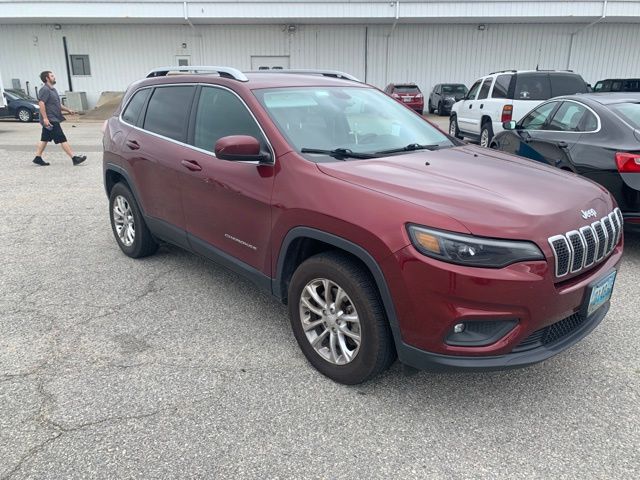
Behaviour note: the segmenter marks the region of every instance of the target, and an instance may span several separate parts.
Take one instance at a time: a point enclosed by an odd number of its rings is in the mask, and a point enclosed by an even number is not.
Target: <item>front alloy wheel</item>
[[[17,113],[18,121],[26,123],[31,122],[33,117],[31,112],[28,110],[24,108],[20,108]]]
[[[313,280],[306,285],[300,298],[299,307],[301,323],[307,339],[317,354],[330,363],[337,365],[344,365],[351,362],[358,354],[361,342],[361,332],[358,314],[352,301],[343,289],[336,283],[328,279],[322,278]]]

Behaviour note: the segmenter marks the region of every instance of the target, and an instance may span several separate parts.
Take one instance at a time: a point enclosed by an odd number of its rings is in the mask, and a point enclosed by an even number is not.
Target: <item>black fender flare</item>
[[[107,185],[107,174],[111,171],[116,173],[122,176],[126,181],[128,186],[135,198],[137,204],[143,215],[145,215],[144,209],[142,204],[138,193],[135,184],[128,173],[125,169],[115,164],[111,163],[107,163],[104,167],[103,178],[104,186],[107,197],[109,197],[109,193]]]
[[[287,294],[284,290],[286,286],[283,276],[284,265],[289,248],[294,240],[301,238],[309,238],[323,242],[345,251],[353,255],[363,262],[370,272],[378,288],[394,339],[394,342],[399,352],[402,342],[401,333],[392,297],[382,270],[372,255],[360,245],[331,233],[313,228],[300,226],[292,228],[283,239],[278,256],[276,275],[272,282],[272,293],[281,300],[285,299]]]

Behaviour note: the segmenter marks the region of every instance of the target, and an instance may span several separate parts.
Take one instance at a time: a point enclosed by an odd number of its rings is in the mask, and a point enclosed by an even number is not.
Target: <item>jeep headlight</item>
[[[414,247],[424,255],[447,262],[461,265],[492,268],[501,268],[514,263],[530,260],[544,260],[545,258],[540,249],[534,243],[526,241],[503,240],[442,231],[411,224],[407,228]]]

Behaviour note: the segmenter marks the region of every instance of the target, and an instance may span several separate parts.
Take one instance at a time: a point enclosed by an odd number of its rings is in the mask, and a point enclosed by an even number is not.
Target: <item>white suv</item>
[[[588,92],[587,85],[580,75],[567,71],[524,71],[508,70],[493,73],[477,80],[470,89],[466,97],[454,104],[451,111],[449,133],[459,138],[468,137],[479,141],[481,146],[488,147],[495,134],[503,130],[503,122],[520,119],[539,104],[553,97]]]

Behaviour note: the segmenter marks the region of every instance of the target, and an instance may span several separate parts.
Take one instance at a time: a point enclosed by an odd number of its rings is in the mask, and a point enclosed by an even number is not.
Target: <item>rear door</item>
[[[230,90],[216,86],[202,86],[198,95],[189,142],[193,147],[183,153],[181,171],[186,223],[190,245],[193,250],[205,256],[218,259],[221,252],[229,255],[265,274],[270,275],[269,248],[271,225],[271,200],[275,171],[275,167],[254,162],[227,161],[216,158],[213,147],[220,138],[231,135],[248,135],[258,139],[265,151],[271,150],[265,136],[254,117],[240,97]]]
[[[158,224],[152,226],[166,230],[174,242],[182,245],[186,239],[184,214],[178,176],[183,170],[181,163],[187,148],[186,139],[191,106],[196,87],[191,85],[157,86],[151,94],[141,121],[142,128],[132,128],[127,136],[124,147],[125,159],[129,164],[128,169],[132,174],[146,215],[150,217],[150,221]]]
[[[472,86],[465,98],[460,103],[457,113],[458,128],[464,132],[472,132],[472,130],[474,120],[472,117],[472,110],[477,96],[483,81],[483,79],[478,79]],[[479,134],[479,127],[478,132]]]

